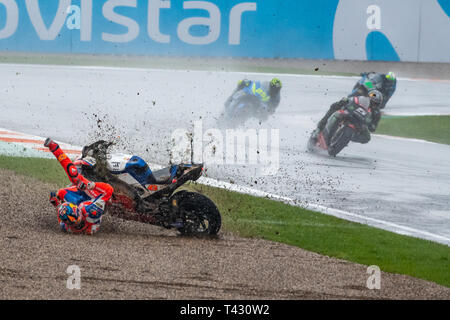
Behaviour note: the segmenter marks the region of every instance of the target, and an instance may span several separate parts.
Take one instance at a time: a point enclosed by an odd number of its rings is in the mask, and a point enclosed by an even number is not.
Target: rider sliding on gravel
[[[57,192],[51,192],[50,197],[50,202],[57,208],[58,220],[61,228],[64,232],[75,233],[80,233],[92,235],[99,230],[106,204],[110,199],[113,193],[113,188],[107,183],[89,181],[79,173],[76,167],[65,153],[60,149],[59,145],[49,138],[47,138],[44,144],[54,155],[64,169],[69,178],[73,186],[61,189]]]

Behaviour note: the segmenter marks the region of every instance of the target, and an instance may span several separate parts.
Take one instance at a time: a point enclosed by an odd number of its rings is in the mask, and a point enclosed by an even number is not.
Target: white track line
[[[378,134],[372,134],[372,136],[383,138],[391,140],[407,141],[412,142],[428,144],[432,144],[437,145],[435,144],[443,145],[447,145],[445,144],[441,144],[434,142],[429,141],[421,139],[409,138],[394,136]],[[450,148],[450,145],[449,146]]]
[[[232,73],[242,75],[272,76],[284,77],[303,78],[313,77],[318,78],[341,79],[360,79],[360,76],[351,76],[329,75],[300,74],[280,73],[247,72],[235,71],[198,70],[165,69],[136,67],[122,67],[100,66],[91,66],[73,65],[67,66],[63,65],[39,64],[31,64],[3,63],[2,65],[16,67],[25,67],[23,66],[38,68],[70,69],[89,70],[94,70],[125,71],[159,72],[165,72],[176,73],[174,72],[184,73],[188,72],[193,73],[205,73],[228,74]],[[444,79],[424,79],[400,77],[397,80],[406,81],[435,82],[450,82],[450,80]]]
[[[241,193],[252,195],[282,202],[295,206],[333,216],[343,219],[364,224],[371,226],[380,228],[397,233],[439,242],[450,246],[450,238],[434,234],[429,232],[416,229],[381,220],[360,215],[342,210],[331,208],[325,206],[314,204],[303,204],[296,200],[290,198],[277,195],[251,188],[237,185],[209,178],[202,177],[198,181],[199,183]]]
[[[404,112],[406,113],[398,112],[390,112],[382,115],[386,116],[401,117],[420,116],[449,116],[450,114],[450,112],[446,113],[438,113],[415,112]]]

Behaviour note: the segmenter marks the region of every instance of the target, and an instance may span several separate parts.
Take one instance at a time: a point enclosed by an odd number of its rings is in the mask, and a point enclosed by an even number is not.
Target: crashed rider
[[[49,138],[47,138],[44,144],[53,154],[64,169],[72,185],[50,194],[50,201],[57,209],[59,226],[65,232],[91,235],[99,231],[103,213],[104,213],[106,204],[110,199],[113,193],[113,187],[106,183],[89,181],[79,173],[75,165],[65,153],[60,149],[59,145]]]
[[[278,78],[274,78],[270,81],[254,81],[246,79],[240,80],[236,88],[232,94],[225,103],[225,107],[229,106],[233,99],[233,95],[237,92],[247,87],[250,87],[253,94],[261,99],[261,101],[267,105],[267,111],[269,114],[273,114],[278,106],[281,100],[280,93],[282,86],[282,82]]]
[[[347,110],[352,111],[359,107],[363,107],[369,114],[366,120],[366,123],[362,125],[362,130],[356,135],[352,139],[353,142],[358,142],[364,144],[370,142],[370,133],[375,131],[381,116],[379,108],[383,101],[382,95],[378,90],[373,90],[369,93],[369,97],[359,96],[348,98],[344,98],[332,106],[325,116],[318,124],[318,128],[314,131],[313,138],[317,139],[319,132],[323,131],[325,139],[328,143],[330,132],[326,132],[328,128],[333,128],[333,122],[338,120],[339,116],[333,116],[336,111],[341,110]]]

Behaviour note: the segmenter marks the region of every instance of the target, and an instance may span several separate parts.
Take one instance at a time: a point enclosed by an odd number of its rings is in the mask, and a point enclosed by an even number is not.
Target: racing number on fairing
[[[264,102],[268,101],[270,97],[269,97],[265,91],[261,88],[256,89],[256,83],[254,83],[252,89],[253,94],[256,95],[258,94]]]
[[[357,108],[354,112],[358,119],[360,119],[362,121],[366,118],[367,114],[367,111],[360,107],[361,108]]]

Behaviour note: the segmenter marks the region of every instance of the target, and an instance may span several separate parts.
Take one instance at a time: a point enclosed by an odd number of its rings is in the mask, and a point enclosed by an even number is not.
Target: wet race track
[[[385,222],[381,227],[393,229],[397,226],[417,231],[419,236],[450,245],[450,146],[375,135],[367,145],[352,143],[335,158],[307,152],[306,145],[310,133],[331,104],[349,93],[357,79],[348,77],[280,75],[283,85],[281,103],[275,115],[266,122],[249,121],[245,128],[256,130],[260,138],[264,132],[260,129],[279,129],[279,155],[268,171],[266,163],[252,164],[221,164],[206,161],[209,177],[291,198],[312,209],[319,205],[349,212],[360,217]],[[212,144],[207,130],[217,128],[217,119],[223,108],[223,103],[235,87],[238,80],[243,78],[269,80],[273,75],[197,71],[183,71],[80,67],[17,65],[0,65],[1,82],[0,101],[0,127],[62,141],[76,145],[83,145],[99,138],[120,138],[121,147],[154,163],[168,164],[171,153],[171,135],[178,129],[191,131],[196,123],[196,132],[204,135],[204,150],[221,144],[216,138]],[[388,114],[404,115],[411,114],[450,114],[450,82],[400,79],[397,85],[397,91],[384,110]],[[226,134],[225,128],[218,128],[222,136],[225,146]]]

